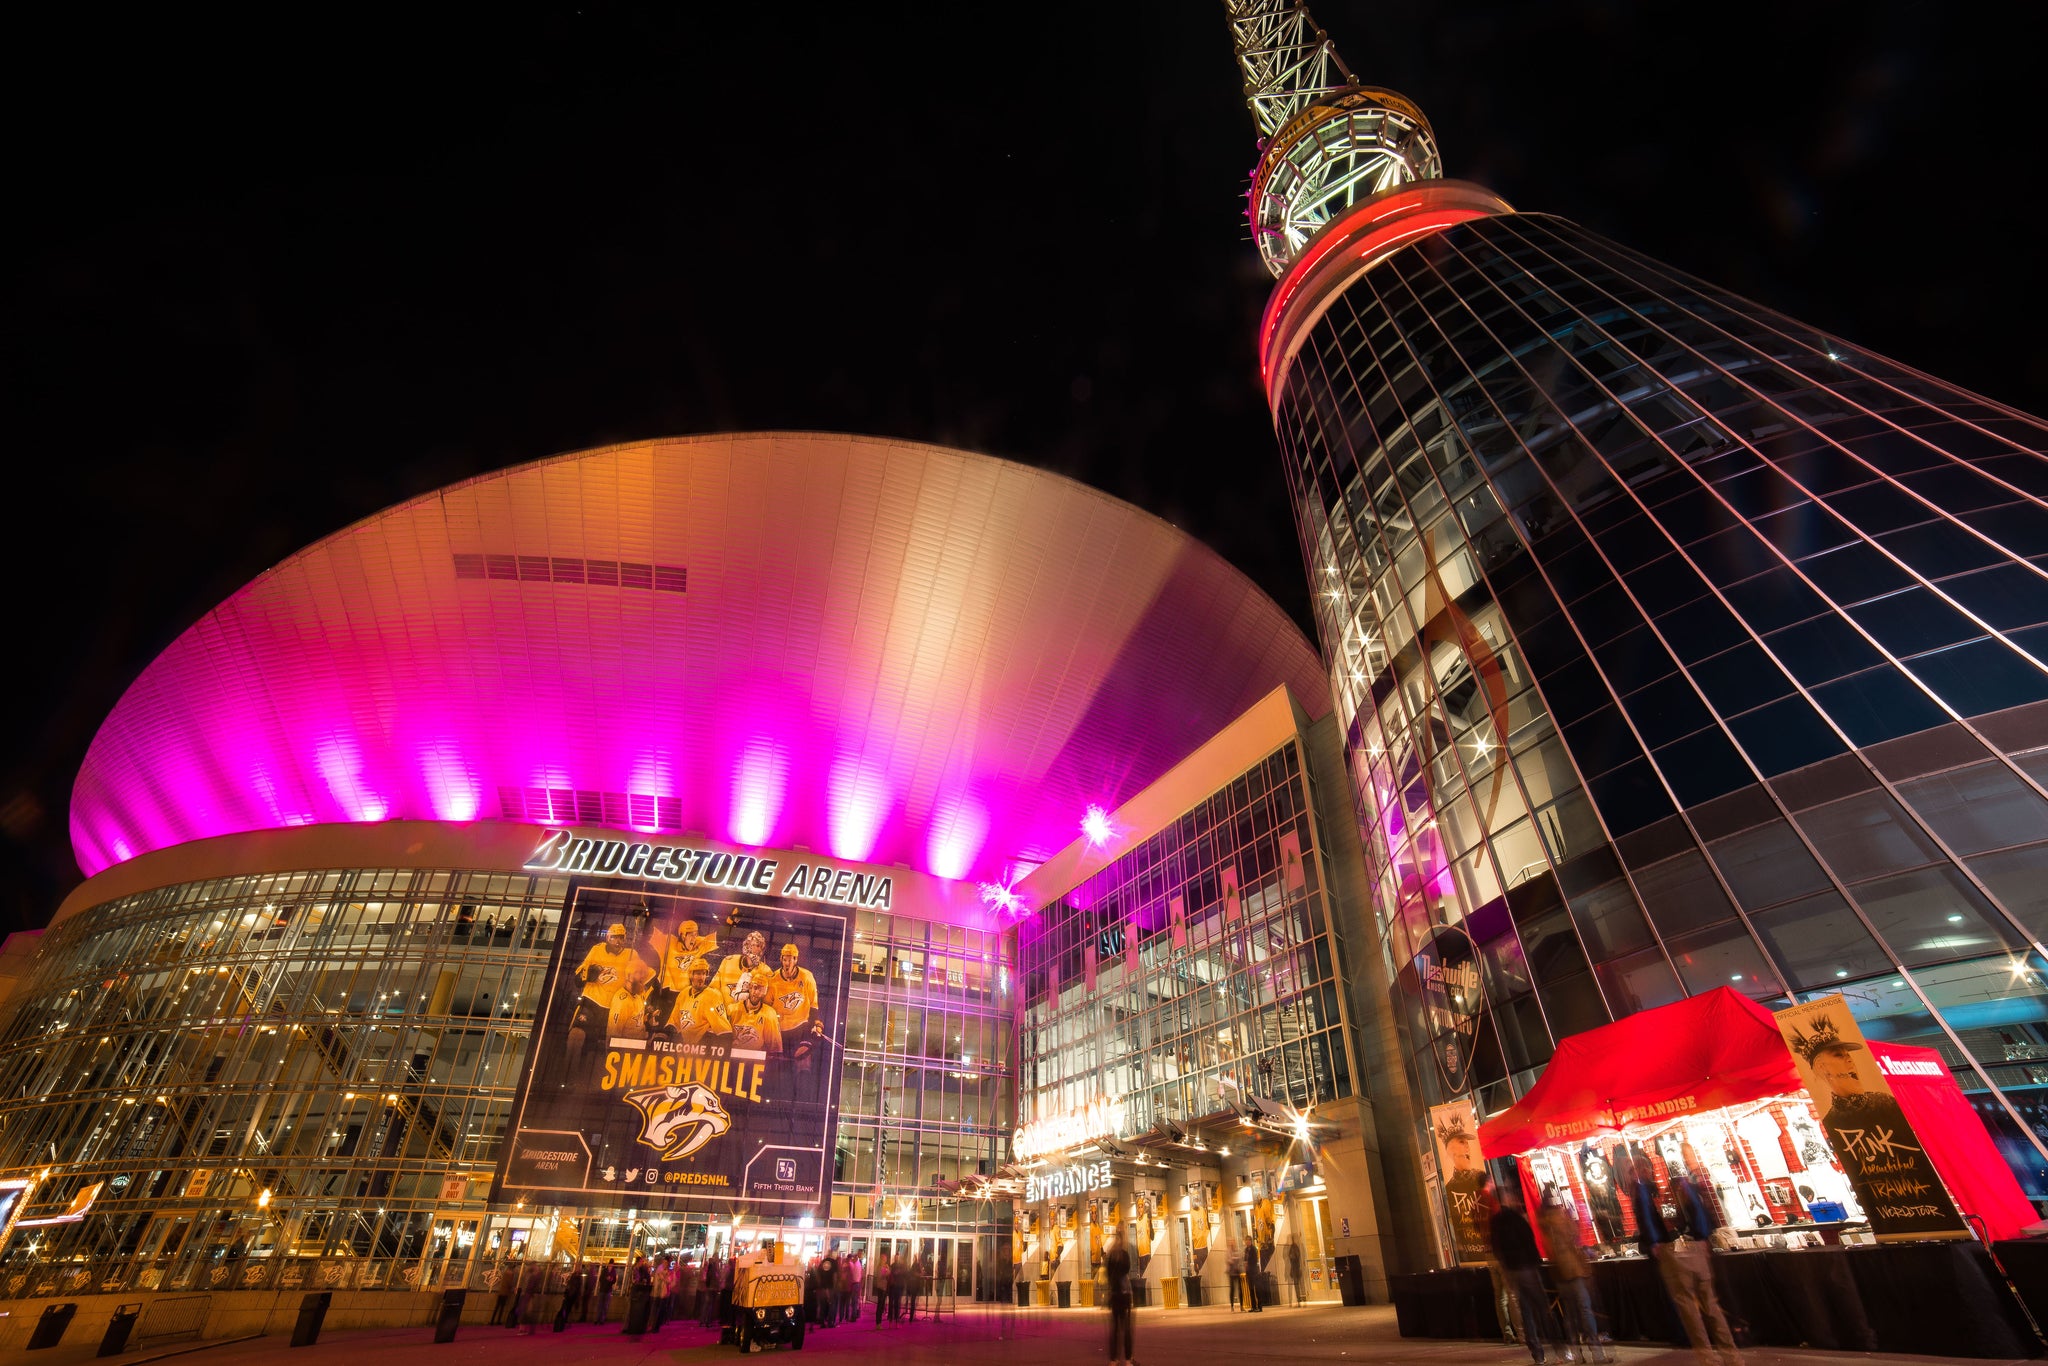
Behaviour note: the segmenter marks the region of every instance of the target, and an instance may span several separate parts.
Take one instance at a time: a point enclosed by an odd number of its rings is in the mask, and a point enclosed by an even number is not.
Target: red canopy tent
[[[2039,1218],[1970,1102],[1964,1097],[1938,1050],[1871,1040],[1871,1048],[1909,1124],[1962,1212],[1983,1218],[1989,1242],[2011,1238]]]
[[[1626,1125],[1666,1121],[1752,1100],[1805,1091],[1772,1013],[1730,988],[1724,987],[1563,1039],[1540,1079],[1516,1105],[1480,1125],[1481,1152],[1490,1159],[1620,1131]]]

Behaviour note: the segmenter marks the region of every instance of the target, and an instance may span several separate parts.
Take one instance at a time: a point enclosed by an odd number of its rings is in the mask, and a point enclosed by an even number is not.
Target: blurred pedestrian
[[[574,1320],[580,1311],[588,1289],[588,1275],[580,1260],[572,1269],[565,1281],[562,1302],[555,1319],[555,1331],[564,1331],[568,1322]]]
[[[1536,1366],[1541,1366],[1545,1359],[1544,1344],[1546,1337],[1556,1340],[1556,1334],[1545,1331],[1546,1301],[1541,1276],[1541,1258],[1531,1225],[1522,1210],[1518,1193],[1502,1189],[1497,1196],[1497,1209],[1488,1222],[1494,1257],[1519,1302],[1519,1316],[1524,1344]],[[1569,1360],[1570,1354],[1559,1341],[1560,1352]]]
[[[1709,1246],[1718,1223],[1691,1177],[1680,1169],[1669,1172],[1669,1198],[1659,1197],[1648,1161],[1631,1157],[1622,1171],[1622,1185],[1638,1223],[1638,1246],[1645,1256],[1653,1258],[1696,1357],[1703,1366],[1715,1366],[1717,1352],[1720,1366],[1743,1366],[1714,1287]]]
[[[1603,1364],[1610,1359],[1602,1343],[1590,1293],[1591,1276],[1584,1254],[1580,1222],[1562,1201],[1554,1185],[1546,1185],[1537,1219],[1548,1253],[1567,1341],[1577,1341],[1584,1360]]]
[[[1111,1366],[1133,1366],[1133,1299],[1130,1279],[1131,1259],[1125,1244],[1123,1227],[1119,1224],[1111,1229],[1104,1253],[1103,1268],[1110,1325],[1108,1356]]]
[[[608,1261],[603,1264],[598,1277],[597,1286],[596,1322],[600,1327],[608,1323],[608,1313],[619,1279],[617,1263]]]

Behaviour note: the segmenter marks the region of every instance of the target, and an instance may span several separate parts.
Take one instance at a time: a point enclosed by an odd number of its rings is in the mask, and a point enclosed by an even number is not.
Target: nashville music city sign
[[[860,873],[822,863],[799,863],[777,883],[782,861],[775,858],[600,837],[580,836],[569,830],[550,830],[522,867],[526,870],[721,887],[862,908],[887,909],[892,905],[893,877],[884,874]]]

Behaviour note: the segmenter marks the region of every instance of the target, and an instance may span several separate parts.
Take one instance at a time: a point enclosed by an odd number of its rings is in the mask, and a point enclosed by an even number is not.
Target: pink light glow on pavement
[[[642,442],[564,456],[458,484],[355,525],[297,554],[243,588],[174,641],[131,686],[97,733],[73,789],[73,847],[85,871],[206,836],[310,823],[397,819],[555,821],[726,837],[1003,884],[1002,869],[1064,848],[1089,801],[1113,809],[1282,682],[1318,716],[1328,696],[1319,659],[1283,612],[1213,552],[1151,515],[1055,474],[942,448],[841,436],[766,434]]]

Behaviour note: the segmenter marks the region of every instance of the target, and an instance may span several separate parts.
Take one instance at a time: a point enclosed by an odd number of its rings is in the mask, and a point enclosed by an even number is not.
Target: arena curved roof
[[[73,790],[70,834],[87,874],[145,852],[215,835],[312,823],[491,819],[685,832],[994,881],[1069,844],[1089,803],[1113,808],[1282,683],[1317,716],[1328,709],[1323,669],[1301,632],[1267,596],[1206,546],[1144,511],[1049,471],[933,446],[852,436],[766,433],[637,442],[569,454],[479,477],[395,507],[315,543],[248,584],[178,637],[128,689],[94,738]]]

